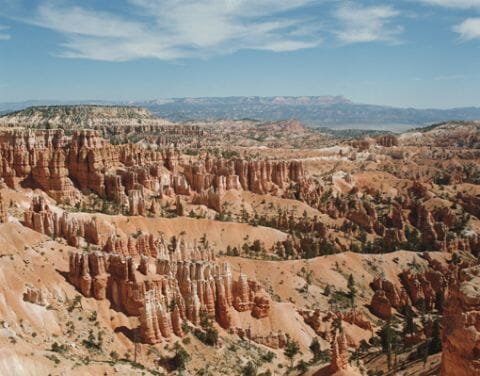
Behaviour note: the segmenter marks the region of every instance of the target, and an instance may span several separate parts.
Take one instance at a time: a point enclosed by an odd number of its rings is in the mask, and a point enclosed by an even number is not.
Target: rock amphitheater
[[[479,330],[480,178],[479,123],[443,124],[421,131],[341,139],[313,131],[296,122],[263,123],[231,121],[174,124],[155,117],[143,109],[79,108],[72,112],[82,121],[75,123],[67,111],[45,108],[1,117],[0,146],[0,251],[2,287],[0,291],[0,375],[186,374],[199,375],[478,375],[480,371]]]

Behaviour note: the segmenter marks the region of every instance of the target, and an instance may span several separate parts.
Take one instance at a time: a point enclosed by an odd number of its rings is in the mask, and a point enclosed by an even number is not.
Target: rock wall
[[[0,132],[0,174],[10,188],[15,188],[22,182],[28,181],[33,187],[39,187],[56,199],[75,197],[78,193],[70,180],[66,163],[67,153],[67,140],[62,130],[51,130],[39,131],[14,129]]]
[[[423,271],[414,272],[410,270],[405,270],[398,276],[403,287],[397,288],[393,282],[382,278],[375,278],[370,287],[375,291],[370,304],[371,311],[377,316],[383,319],[388,319],[393,315],[394,309],[401,312],[404,307],[420,306],[427,311],[432,311],[435,307],[435,303],[437,298],[437,294],[445,295],[450,285],[455,282],[456,267],[452,266],[448,267],[432,259],[425,253],[423,255],[429,263],[427,269]]]
[[[66,201],[71,203],[81,198],[80,192],[87,194],[93,192],[103,199],[111,200],[128,207],[130,215],[147,215],[147,208],[154,206],[153,197],[184,195],[197,204],[203,204],[218,211],[220,210],[220,197],[227,189],[248,190],[255,193],[281,195],[287,194],[290,185],[303,183],[306,176],[303,163],[298,161],[272,161],[268,160],[248,161],[239,158],[233,159],[212,159],[208,154],[198,161],[184,162],[178,151],[168,148],[163,149],[147,148],[141,145],[129,144],[113,145],[101,137],[100,132],[92,129],[73,130],[71,138],[66,137],[62,129],[48,130],[13,129],[0,132],[0,175],[11,188],[21,186],[39,187],[57,201]]]
[[[66,239],[68,244],[75,247],[79,247],[83,239],[88,243],[98,245],[100,242],[100,237],[95,219],[85,219],[76,217],[67,212],[55,211],[51,210],[44,197],[40,196],[35,196],[32,200],[31,208],[24,212],[24,225],[38,232],[55,238],[60,237]]]
[[[443,331],[442,338],[442,363],[441,372],[442,376],[476,376],[480,374],[480,293],[478,288],[480,285],[480,266],[476,266],[471,268],[465,269],[460,273],[460,281],[450,291],[444,307],[444,314],[442,322]]]
[[[85,253],[74,253],[70,254],[69,280],[83,295],[101,300],[109,299],[113,307],[131,315],[139,316],[141,337],[145,343],[156,343],[172,335],[183,336],[182,323],[186,321],[193,325],[200,325],[201,311],[213,318],[224,328],[228,329],[231,325],[231,312],[234,308],[239,311],[251,311],[252,316],[259,319],[267,316],[270,308],[270,299],[254,281],[249,281],[244,274],[240,274],[238,280],[233,280],[229,265],[225,263],[220,265],[215,262],[212,251],[207,249],[202,250],[188,247],[181,242],[173,252],[169,251],[163,241],[149,237],[138,237],[135,244],[129,247],[132,255],[139,250],[143,254],[148,253],[154,257],[143,256],[139,258],[120,254],[99,252]]]

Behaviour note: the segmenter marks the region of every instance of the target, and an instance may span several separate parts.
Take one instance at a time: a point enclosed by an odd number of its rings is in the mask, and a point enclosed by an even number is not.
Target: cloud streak
[[[431,5],[440,6],[448,8],[468,9],[471,8],[480,8],[480,0],[419,0],[420,2]]]
[[[8,40],[11,39],[11,35],[6,31],[9,30],[9,27],[0,25],[0,41],[4,40]]]
[[[392,25],[392,20],[399,16],[399,12],[389,5],[367,6],[362,6],[355,3],[347,3],[340,6],[335,12],[335,16],[343,27],[335,32],[339,41],[347,44],[352,43],[379,42],[378,41],[393,43],[397,43],[399,36],[403,31],[403,27],[396,25]]]
[[[279,52],[292,51],[318,46],[321,42],[320,31],[317,23],[306,17],[295,17],[287,16],[287,12],[298,10],[311,4],[313,0],[184,0],[127,0],[129,12],[137,17],[127,17],[111,12],[92,10],[76,5],[60,5],[49,1],[44,2],[38,7],[35,15],[28,20],[29,23],[61,33],[65,38],[58,55],[64,57],[111,61],[125,61],[143,58],[154,58],[164,60],[170,60],[218,55],[249,49]]]

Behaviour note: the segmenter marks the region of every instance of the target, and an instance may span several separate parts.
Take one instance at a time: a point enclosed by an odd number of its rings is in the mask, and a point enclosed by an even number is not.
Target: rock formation
[[[33,304],[36,304],[42,306],[46,306],[48,303],[48,298],[49,296],[48,291],[43,288],[41,288],[27,287],[27,289],[25,293],[24,292],[23,300]]]
[[[464,269],[461,273],[459,283],[452,287],[449,294],[444,307],[444,315],[442,323],[443,330],[442,349],[442,367],[441,372],[442,376],[472,376],[480,374],[480,294],[478,288],[480,281],[480,267],[476,266],[468,269]]]
[[[91,244],[99,244],[100,240],[97,226],[95,220],[77,217],[67,212],[52,211],[47,202],[43,196],[35,196],[32,200],[31,208],[24,212],[24,225],[36,231],[54,238],[58,237],[66,239],[68,244],[75,247],[79,247],[82,239]]]
[[[349,365],[348,360],[349,355],[348,354],[348,347],[346,338],[343,330],[339,330],[335,334],[332,345],[332,356],[331,360],[330,367],[331,374],[333,374],[340,371],[344,371],[348,369]]]
[[[109,299],[114,307],[131,315],[140,316],[140,328],[142,340],[147,343],[156,343],[174,334],[178,336],[183,335],[182,322],[187,321],[194,325],[199,325],[202,309],[209,316],[215,318],[222,327],[227,329],[231,326],[230,310],[250,311],[253,317],[260,319],[268,315],[270,304],[269,298],[254,281],[249,281],[244,274],[240,274],[238,281],[234,281],[228,264],[218,265],[209,249],[193,249],[181,240],[173,252],[168,251],[163,242],[146,235],[136,239],[128,256],[123,253],[92,252],[88,253],[71,253],[70,258],[69,281],[79,289],[83,295],[101,300]],[[112,251],[117,250],[113,239],[107,242]],[[141,254],[139,265],[135,261]]]
[[[254,334],[250,328],[245,329],[241,328],[232,328],[231,332],[238,335],[241,339],[247,339],[274,349],[280,349],[285,347],[287,343],[287,336],[283,332],[271,333],[265,336]]]
[[[8,214],[5,202],[4,201],[3,197],[0,193],[0,223],[6,223],[8,220]]]
[[[372,331],[372,325],[364,315],[362,312],[352,310],[341,312],[323,311],[319,309],[311,310],[307,310],[303,309],[298,311],[304,320],[315,332],[318,335],[325,340],[331,342],[333,338],[333,328],[335,319],[339,319],[345,322],[365,330]]]

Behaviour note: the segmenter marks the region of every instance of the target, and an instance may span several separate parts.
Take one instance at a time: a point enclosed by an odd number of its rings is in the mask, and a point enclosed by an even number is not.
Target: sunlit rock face
[[[443,328],[442,359],[442,367],[441,371],[443,376],[475,376],[480,374],[480,266],[476,266],[471,268],[463,270],[460,274],[459,283],[453,287],[449,294],[444,310],[444,315],[442,324]]]

